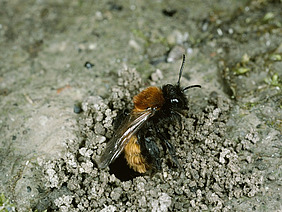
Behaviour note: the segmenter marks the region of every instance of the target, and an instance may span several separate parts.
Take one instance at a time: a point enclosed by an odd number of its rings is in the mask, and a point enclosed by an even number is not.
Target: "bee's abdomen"
[[[131,168],[135,171],[140,173],[144,173],[149,169],[149,165],[147,164],[145,159],[143,155],[142,156],[140,146],[137,142],[137,137],[135,136],[133,136],[125,147],[124,150],[124,154],[128,164],[130,168]]]

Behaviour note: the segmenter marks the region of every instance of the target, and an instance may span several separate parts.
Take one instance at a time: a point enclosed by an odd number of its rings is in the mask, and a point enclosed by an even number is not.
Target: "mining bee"
[[[185,56],[184,54],[179,74],[178,82],[174,85],[168,83],[160,88],[158,87],[152,86],[145,89],[135,96],[133,98],[134,107],[128,115],[124,119],[116,130],[113,136],[107,144],[105,150],[97,163],[99,168],[105,168],[113,162],[123,153],[129,167],[133,169],[135,172],[144,173],[151,169],[161,170],[160,151],[156,143],[156,137],[161,141],[162,145],[166,148],[172,159],[173,163],[179,167],[175,149],[173,145],[169,141],[168,135],[164,130],[164,125],[167,123],[181,122],[181,114],[188,109],[187,103],[187,99],[184,92],[190,88],[201,87],[200,85],[193,85],[183,88],[180,86],[180,82],[185,62]]]

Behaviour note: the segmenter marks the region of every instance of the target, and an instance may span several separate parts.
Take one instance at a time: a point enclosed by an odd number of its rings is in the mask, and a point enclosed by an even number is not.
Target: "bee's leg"
[[[176,155],[176,151],[174,146],[169,142],[165,133],[159,130],[159,128],[155,128],[157,132],[157,134],[162,141],[164,141],[166,147],[170,155],[173,162],[178,168],[181,167],[179,163]]]
[[[180,129],[180,131],[181,133],[183,129],[182,118],[181,117],[177,112],[174,116],[174,118],[178,125]]]
[[[160,152],[158,147],[154,141],[155,140],[153,137],[147,136],[147,137],[142,133],[141,132],[138,136],[138,139],[140,143],[141,149],[148,155],[145,155],[149,163],[153,164],[153,167],[157,169],[158,170],[162,169],[161,168],[160,156]]]
[[[158,147],[154,141],[152,137],[143,138],[145,139],[145,144],[146,148],[148,151],[150,155],[153,160],[154,165],[158,171],[159,170],[161,169],[160,152]]]
[[[165,140],[165,144],[171,157],[174,164],[178,167],[180,167],[180,165],[177,158],[176,153],[175,147],[167,140],[165,138],[164,142]]]

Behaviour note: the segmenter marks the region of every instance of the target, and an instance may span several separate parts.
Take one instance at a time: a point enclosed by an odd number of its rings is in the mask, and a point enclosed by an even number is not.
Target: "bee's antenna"
[[[185,56],[183,53],[183,58],[181,67],[179,73],[179,78],[177,84],[179,87],[180,85],[180,81],[184,67],[185,61]],[[185,87],[182,91],[184,91],[188,89],[196,87],[201,88],[201,85],[193,85]]]
[[[183,91],[187,90],[188,89],[196,87],[201,88],[201,85],[190,85],[192,86],[188,86],[183,89]]]
[[[183,53],[183,58],[181,67],[179,73],[179,78],[177,84],[178,85],[180,85],[180,81],[182,74],[185,62],[185,56]]]

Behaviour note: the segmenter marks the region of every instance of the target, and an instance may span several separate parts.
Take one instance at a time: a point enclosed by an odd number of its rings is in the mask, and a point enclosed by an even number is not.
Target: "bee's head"
[[[181,86],[168,84],[166,85],[164,85],[162,89],[164,98],[165,98],[165,103],[168,107],[169,108],[173,110],[180,110],[187,109],[187,99],[183,91],[180,87]]]
[[[162,89],[164,98],[165,98],[165,102],[168,107],[173,110],[179,111],[182,110],[187,109],[187,99],[184,93],[185,90],[195,87],[197,87],[201,88],[201,86],[199,85],[193,85],[183,88],[180,87],[180,81],[182,74],[185,62],[185,55],[183,55],[183,59],[181,67],[179,73],[179,77],[178,81],[176,85],[172,85],[170,84],[164,85]]]

